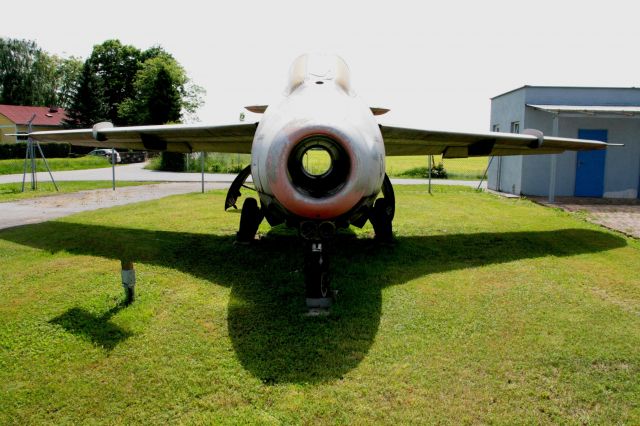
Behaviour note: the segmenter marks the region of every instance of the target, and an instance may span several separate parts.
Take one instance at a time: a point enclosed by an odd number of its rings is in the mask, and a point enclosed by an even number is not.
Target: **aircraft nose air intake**
[[[351,164],[349,156],[342,145],[333,138],[326,135],[312,135],[297,143],[289,155],[287,166],[292,183],[296,189],[305,194],[315,198],[323,198],[333,195],[344,186],[349,175]]]
[[[369,178],[362,171],[362,162],[366,155],[366,150],[359,142],[360,135],[355,127],[340,123],[326,124],[306,123],[302,125],[294,123],[283,126],[270,143],[266,161],[266,185],[280,205],[289,212],[306,219],[325,220],[336,218],[352,209],[362,198],[366,189],[360,181]]]

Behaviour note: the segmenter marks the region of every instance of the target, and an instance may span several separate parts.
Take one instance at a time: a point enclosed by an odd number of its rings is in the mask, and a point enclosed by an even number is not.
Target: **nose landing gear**
[[[330,286],[329,254],[336,232],[336,224],[332,221],[321,221],[306,220],[298,223],[298,232],[303,241],[304,255],[304,278],[306,293],[306,303],[310,314],[327,314],[335,295]],[[393,241],[392,223],[395,211],[395,198],[393,189],[389,178],[385,175],[382,188],[382,198],[377,199],[360,225],[355,225],[361,227],[368,216],[374,228],[376,240],[386,244]],[[265,218],[265,213],[254,198],[246,198],[243,204],[239,229],[236,236],[236,241],[241,244],[248,244],[253,241],[261,221]],[[233,207],[239,195],[239,190],[248,175],[238,177],[233,190],[229,191],[225,208]],[[268,215],[267,220],[273,225]]]
[[[330,287],[329,262],[326,253],[326,243],[319,241],[312,242],[305,241],[304,275],[306,292],[306,304],[308,308],[330,308],[332,300],[332,295]]]
[[[299,233],[303,240],[304,248],[304,277],[306,292],[306,304],[309,309],[326,309],[331,306],[333,294],[330,287],[329,261],[328,250],[331,242],[335,234],[335,224],[332,222],[323,222],[319,223],[312,221],[305,221],[300,223],[299,228]]]

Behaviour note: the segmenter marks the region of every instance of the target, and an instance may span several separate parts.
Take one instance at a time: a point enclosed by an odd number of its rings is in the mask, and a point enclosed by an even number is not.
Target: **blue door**
[[[576,177],[575,184],[575,196],[590,197],[602,197],[604,190],[604,178],[606,150],[598,150],[596,151],[579,151],[577,154]],[[580,129],[578,132],[578,138],[582,139],[607,141],[607,130]]]

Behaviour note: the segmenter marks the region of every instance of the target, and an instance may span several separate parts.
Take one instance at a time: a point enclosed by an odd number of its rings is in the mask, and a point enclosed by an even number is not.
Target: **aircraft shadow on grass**
[[[609,233],[583,229],[572,229],[532,232],[483,233],[398,237],[395,246],[379,246],[373,240],[344,235],[338,237],[331,254],[333,286],[339,290],[339,298],[328,317],[304,317],[304,293],[301,244],[295,235],[276,230],[251,246],[235,246],[233,237],[168,231],[156,231],[59,222],[47,222],[0,232],[0,239],[54,252],[60,251],[157,265],[182,271],[232,289],[228,309],[228,327],[233,346],[242,365],[265,383],[330,381],[338,379],[358,365],[372,345],[380,322],[382,289],[434,273],[551,255],[561,257],[608,250],[627,245],[624,239]],[[119,306],[98,318],[76,307],[52,320],[71,332],[88,336],[92,341],[109,349],[128,336],[128,332],[115,328],[107,319],[123,307]],[[139,293],[144,292],[144,282],[138,282]],[[103,332],[88,331],[103,326]]]

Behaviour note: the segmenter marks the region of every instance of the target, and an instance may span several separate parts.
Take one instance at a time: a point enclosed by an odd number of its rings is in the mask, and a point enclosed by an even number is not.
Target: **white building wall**
[[[509,131],[510,121],[520,121],[520,129],[535,128],[547,135],[553,135],[553,114],[525,107],[527,103],[534,104],[613,105],[640,105],[640,89],[551,88],[525,87],[492,99],[491,124],[500,124],[500,131]],[[624,143],[625,147],[609,148],[606,155],[604,186],[604,197],[621,198],[638,198],[638,188],[640,184],[640,117],[567,117],[561,116],[559,120],[559,129],[558,136],[577,137],[579,129],[606,129],[608,133],[608,141],[614,143]],[[548,195],[551,157],[547,155],[533,156],[502,157],[502,164],[499,168],[499,158],[495,158],[489,170],[488,181],[489,189],[498,189],[498,170],[501,169],[500,182],[500,190],[520,194],[544,196]],[[557,156],[556,185],[556,196],[573,196],[575,192],[575,185],[577,152],[566,152]]]
[[[487,183],[489,189],[518,194],[521,194],[522,160],[521,156],[510,156],[506,157],[497,157],[492,161],[487,174]],[[509,132],[511,123],[515,121],[520,122],[520,128],[523,129],[525,91],[522,89],[513,92],[508,95],[492,100],[491,109],[491,121],[490,130],[493,130],[495,125],[498,125],[500,132]]]
[[[523,174],[522,179],[523,183],[522,194],[527,195],[544,196],[548,195],[550,174],[551,155],[530,155],[528,156],[523,156]],[[575,152],[567,152],[557,155],[556,184],[556,195],[563,196],[570,196],[574,194],[575,178],[575,168],[576,156]],[[553,135],[553,120],[554,114],[526,107],[525,118],[526,127],[540,130],[546,135]],[[570,136],[567,134],[568,128],[561,117],[559,123],[558,136]]]

